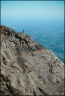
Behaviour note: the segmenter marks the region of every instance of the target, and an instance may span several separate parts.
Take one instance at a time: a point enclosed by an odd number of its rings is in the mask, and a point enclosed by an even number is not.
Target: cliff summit
[[[41,45],[35,42],[31,37],[26,34],[25,34],[22,32],[18,32],[18,33],[14,30],[5,26],[0,26],[1,43],[0,48],[1,46],[1,64],[0,71],[1,69],[0,78],[1,78],[0,81],[1,88],[0,89],[0,94],[3,96],[23,96],[27,95],[38,96],[36,95],[42,96],[57,95],[64,95],[64,63],[59,59],[55,55],[55,54],[46,49]]]

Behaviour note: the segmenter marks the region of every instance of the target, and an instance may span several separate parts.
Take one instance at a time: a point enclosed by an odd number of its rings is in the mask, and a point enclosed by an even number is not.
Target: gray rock
[[[53,95],[63,95],[64,93],[64,75],[64,63],[55,56],[55,54],[44,48],[39,44],[38,44],[32,39],[27,35],[21,32],[22,33],[17,33],[10,28],[3,26],[1,26],[1,58],[1,75],[0,73],[1,81],[1,88],[0,93],[4,96],[6,95],[11,96],[31,95],[35,96],[37,95],[42,96],[40,95],[46,96]],[[11,35],[9,34],[4,34],[7,32],[11,33]]]

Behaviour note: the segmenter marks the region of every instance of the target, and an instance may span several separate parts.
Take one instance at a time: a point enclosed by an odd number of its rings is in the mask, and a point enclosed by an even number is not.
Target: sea
[[[57,21],[53,20],[55,21],[49,20],[30,20],[32,19],[28,20],[30,19],[26,20],[25,19],[21,20],[17,21],[19,20],[16,21],[12,20],[13,21],[6,21],[6,20],[1,24],[12,28],[17,32],[22,32],[24,28],[24,33],[29,34],[27,35],[31,36],[31,39],[32,37],[35,41],[36,42],[40,44],[47,49],[51,51],[63,62],[64,62],[64,21],[60,20],[59,22],[59,20]]]

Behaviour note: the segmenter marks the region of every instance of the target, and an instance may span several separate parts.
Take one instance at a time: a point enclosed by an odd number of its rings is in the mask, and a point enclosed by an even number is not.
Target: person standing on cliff
[[[24,28],[23,31],[24,33]]]

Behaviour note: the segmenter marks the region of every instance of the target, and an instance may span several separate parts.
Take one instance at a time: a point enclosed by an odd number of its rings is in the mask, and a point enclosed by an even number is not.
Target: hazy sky
[[[7,21],[8,19],[12,20],[12,18],[19,19],[54,19],[59,20],[57,19],[62,20],[64,17],[64,1],[2,1],[1,4],[1,19],[2,21],[6,19]]]

